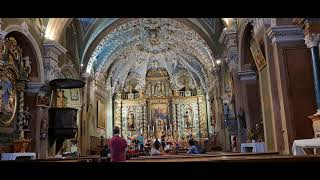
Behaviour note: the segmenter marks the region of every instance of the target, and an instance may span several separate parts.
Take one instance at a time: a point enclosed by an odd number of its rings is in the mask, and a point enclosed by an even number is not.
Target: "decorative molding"
[[[67,51],[67,49],[65,48],[57,42],[53,40],[48,40],[43,43],[43,44],[45,51],[51,51],[58,55],[58,56],[62,54],[65,54]]]
[[[26,88],[26,92],[30,92],[35,93],[39,92],[39,89],[44,85],[46,84],[40,83],[28,83]]]
[[[268,28],[267,33],[268,37],[272,39],[272,43],[284,43],[294,41],[299,41],[304,40],[304,35],[302,30],[296,26],[294,25],[290,26],[284,26],[272,27]]]
[[[237,74],[237,76],[241,82],[242,81],[256,80],[256,72],[254,71],[239,71]]]

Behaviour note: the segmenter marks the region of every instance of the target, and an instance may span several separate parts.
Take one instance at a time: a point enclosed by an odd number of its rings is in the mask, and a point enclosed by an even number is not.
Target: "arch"
[[[38,71],[38,73],[40,77],[40,82],[38,83],[44,84],[44,64],[41,51],[39,47],[39,46],[36,41],[28,30],[27,30],[22,26],[17,25],[13,25],[8,27],[5,29],[5,32],[9,33],[14,31],[22,33],[29,41],[32,45],[32,48],[34,51],[37,59],[36,59]]]
[[[240,70],[242,70],[241,67],[244,63],[244,59],[245,59],[244,55],[244,51],[245,45],[244,47],[245,42],[245,38],[246,38],[245,34],[247,30],[251,24],[249,21],[246,21],[241,28],[239,34],[239,49],[238,47],[239,51],[239,64]]]
[[[60,37],[62,33],[66,27],[72,20],[74,18],[50,18],[46,29],[45,36],[47,38],[51,40],[55,40],[55,41],[59,42],[60,38]]]

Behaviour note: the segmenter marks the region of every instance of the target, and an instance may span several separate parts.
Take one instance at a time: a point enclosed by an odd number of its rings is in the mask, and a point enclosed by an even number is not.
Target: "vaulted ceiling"
[[[79,53],[79,59],[83,67],[83,72],[95,74],[96,80],[110,82],[113,88],[124,85],[129,75],[144,78],[149,66],[151,62],[157,61],[160,67],[165,68],[173,80],[177,74],[188,74],[196,86],[207,88],[214,80],[213,72],[215,64],[216,47],[218,43],[214,38],[221,29],[220,19],[208,18],[203,18],[199,19],[193,18],[79,18],[72,21],[77,21],[80,26],[78,35],[81,42]]]

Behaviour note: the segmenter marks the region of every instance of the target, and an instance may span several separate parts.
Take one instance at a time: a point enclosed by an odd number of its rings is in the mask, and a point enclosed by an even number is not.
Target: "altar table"
[[[306,139],[294,140],[292,148],[293,155],[298,156],[305,155],[307,154],[304,150],[303,148],[313,148],[314,150],[314,154],[316,154],[316,149],[319,148],[320,148],[320,138],[316,138],[312,139]]]
[[[26,153],[2,153],[1,156],[1,160],[16,160],[17,157],[30,157],[30,159],[36,159],[36,153],[28,152]]]
[[[242,143],[241,146],[241,152],[247,152],[246,149],[247,147],[251,147],[252,148],[252,152],[257,153],[262,153],[266,152],[266,146],[264,142],[255,142],[253,143]]]

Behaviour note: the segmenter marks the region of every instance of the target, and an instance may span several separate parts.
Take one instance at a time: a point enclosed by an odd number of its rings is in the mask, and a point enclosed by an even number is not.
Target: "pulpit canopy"
[[[69,79],[55,79],[51,81],[50,80],[49,84],[52,88],[57,89],[66,89],[81,88],[85,86],[85,82],[81,80]]]

